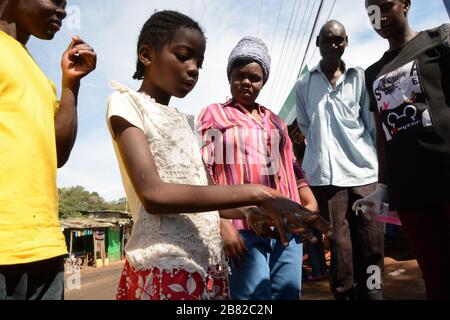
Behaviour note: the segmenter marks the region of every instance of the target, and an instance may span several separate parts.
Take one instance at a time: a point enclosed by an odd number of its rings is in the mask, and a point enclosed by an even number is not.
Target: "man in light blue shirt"
[[[303,76],[296,84],[297,112],[298,126],[306,138],[306,149],[303,161],[303,169],[318,201],[321,214],[330,220],[334,228],[334,234],[331,244],[332,261],[330,271],[330,286],[336,299],[382,299],[382,275],[384,256],[384,226],[365,215],[356,215],[350,210],[354,201],[370,194],[375,190],[378,177],[378,165],[375,145],[376,131],[373,116],[370,112],[363,69],[344,63],[341,58],[348,43],[348,39],[344,26],[333,19],[323,26],[317,40],[322,58],[319,65]],[[371,266],[379,267],[379,281],[369,285],[371,273],[367,273]]]

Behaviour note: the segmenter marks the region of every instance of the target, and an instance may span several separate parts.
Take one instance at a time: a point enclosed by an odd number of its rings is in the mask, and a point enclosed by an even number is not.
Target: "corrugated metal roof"
[[[108,228],[118,226],[122,226],[131,224],[131,219],[106,218],[105,219],[99,218],[72,218],[68,219],[61,219],[60,224],[63,229],[85,229],[90,228],[88,229],[99,228]]]

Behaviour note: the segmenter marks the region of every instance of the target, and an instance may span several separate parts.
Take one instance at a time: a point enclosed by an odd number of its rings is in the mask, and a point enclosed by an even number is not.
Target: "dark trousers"
[[[432,206],[424,208],[419,208],[399,210],[398,213],[401,220],[403,229],[407,236],[408,241],[422,271],[425,283],[427,295],[427,299],[450,299],[450,203]]]
[[[0,265],[0,300],[64,300],[64,257],[62,256],[46,260],[26,264],[10,265]]]
[[[365,215],[356,216],[352,209],[352,205],[355,201],[368,195],[376,189],[376,184],[354,187],[341,187],[329,186],[311,187],[318,202],[321,215],[330,221],[334,229],[333,236],[330,240],[331,251],[330,286],[335,298],[339,300],[344,299],[382,299],[382,290],[368,285],[369,278],[374,275],[373,267],[378,267],[379,281],[382,287],[383,281],[384,259],[384,224],[376,222]]]
[[[313,244],[311,243],[306,243],[305,247],[305,251],[306,251],[308,255],[308,259],[312,270],[311,275],[315,278],[319,278],[327,273],[327,268],[324,248],[322,238],[322,234],[314,229],[313,233],[318,238],[318,242]]]

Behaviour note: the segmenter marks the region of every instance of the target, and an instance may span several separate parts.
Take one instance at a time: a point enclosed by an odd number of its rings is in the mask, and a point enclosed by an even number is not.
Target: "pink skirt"
[[[182,269],[178,269],[171,272],[161,272],[158,268],[154,268],[147,270],[136,270],[126,261],[121,277],[116,295],[116,300],[225,300],[229,298],[229,292],[228,279],[224,271],[218,272],[211,270],[205,280],[199,273],[191,273]]]

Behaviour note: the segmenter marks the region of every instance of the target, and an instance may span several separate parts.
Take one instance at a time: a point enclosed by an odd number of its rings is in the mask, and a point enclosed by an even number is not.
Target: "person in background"
[[[370,98],[370,108],[375,116],[378,136],[377,141],[378,158],[380,163],[379,182],[376,192],[355,203],[353,209],[372,215],[378,214],[385,203],[389,203],[389,209],[397,211],[410,245],[416,257],[423,274],[428,299],[450,299],[450,113],[450,25],[446,24],[434,29],[417,32],[410,27],[408,20],[408,14],[412,2],[408,0],[367,0],[366,5],[369,15],[373,13],[372,6],[377,6],[381,12],[379,28],[375,26],[376,32],[389,43],[389,48],[380,59],[366,70],[366,82]]]
[[[261,184],[276,190],[288,198],[313,212],[317,211],[317,204],[300,167],[295,159],[286,124],[269,109],[255,102],[268,79],[270,72],[270,57],[265,43],[259,38],[248,36],[240,40],[229,56],[227,71],[232,99],[224,103],[214,103],[203,109],[198,117],[197,130],[202,138],[202,155],[213,181],[218,185],[238,185]],[[249,225],[245,219],[247,213],[258,209],[253,207],[247,207],[240,210],[224,212],[222,216],[233,220],[234,227],[229,231],[235,235],[239,229],[237,237],[243,239],[245,250],[238,249],[227,251],[231,262],[230,291],[232,300],[300,300],[302,260],[302,240],[296,235],[289,235],[289,247],[284,247],[279,239],[264,236]]]
[[[317,42],[322,58],[318,65],[298,80],[296,87],[297,122],[307,141],[304,159],[302,165],[319,205],[320,213],[330,221],[334,229],[334,235],[330,242],[331,248],[330,287],[336,299],[382,299],[382,274],[384,263],[384,225],[365,215],[355,215],[352,210],[352,204],[357,200],[369,195],[375,190],[378,177],[378,166],[375,145],[376,132],[373,118],[369,110],[369,101],[365,84],[364,71],[360,68],[343,61],[342,57],[348,44],[348,39],[345,28],[340,22],[333,20],[324,24],[317,38]],[[379,281],[377,285],[369,288],[367,281],[371,274],[367,269],[372,266],[378,266]]]
[[[185,15],[175,11],[165,10],[154,13],[142,27],[137,46],[137,68],[134,78],[142,81],[138,92],[116,82],[111,83],[114,90],[107,103],[107,122],[134,222],[132,233],[126,248],[126,261],[119,283],[116,298],[120,300],[209,300],[228,299],[228,267],[221,237],[222,225],[218,211],[248,206],[258,207],[261,216],[269,218],[276,226],[283,246],[288,244],[287,231],[300,232],[300,228],[309,229],[308,225],[318,219],[310,215],[301,217],[303,211],[300,205],[290,200],[274,189],[258,184],[227,187],[212,185],[205,167],[193,132],[185,115],[168,104],[173,96],[183,98],[194,89],[199,77],[205,54],[206,40],[203,31],[197,22]],[[252,211],[246,218],[251,221]],[[290,228],[287,223],[295,225]]]
[[[322,235],[314,229],[313,234],[319,240],[315,243],[308,242],[304,244],[305,251],[307,255],[307,260],[311,268],[311,272],[303,275],[303,278],[311,281],[321,280],[327,276],[327,267],[324,246]],[[288,127],[289,136],[293,144],[294,155],[301,166],[303,160],[307,142],[302,132],[298,129],[297,120],[296,118]]]
[[[57,170],[67,162],[77,136],[77,103],[81,79],[94,70],[96,66],[96,55],[93,49],[78,36],[74,36],[61,60],[62,76],[62,93],[58,102],[54,83],[49,80],[33,59],[26,46],[31,36],[44,40],[52,40],[61,27],[65,14],[66,1],[36,0],[2,0],[0,4],[0,222],[0,299],[15,299],[20,300],[31,299],[60,300],[64,298],[64,257],[67,253],[66,243],[59,224],[58,197],[56,182]]]

